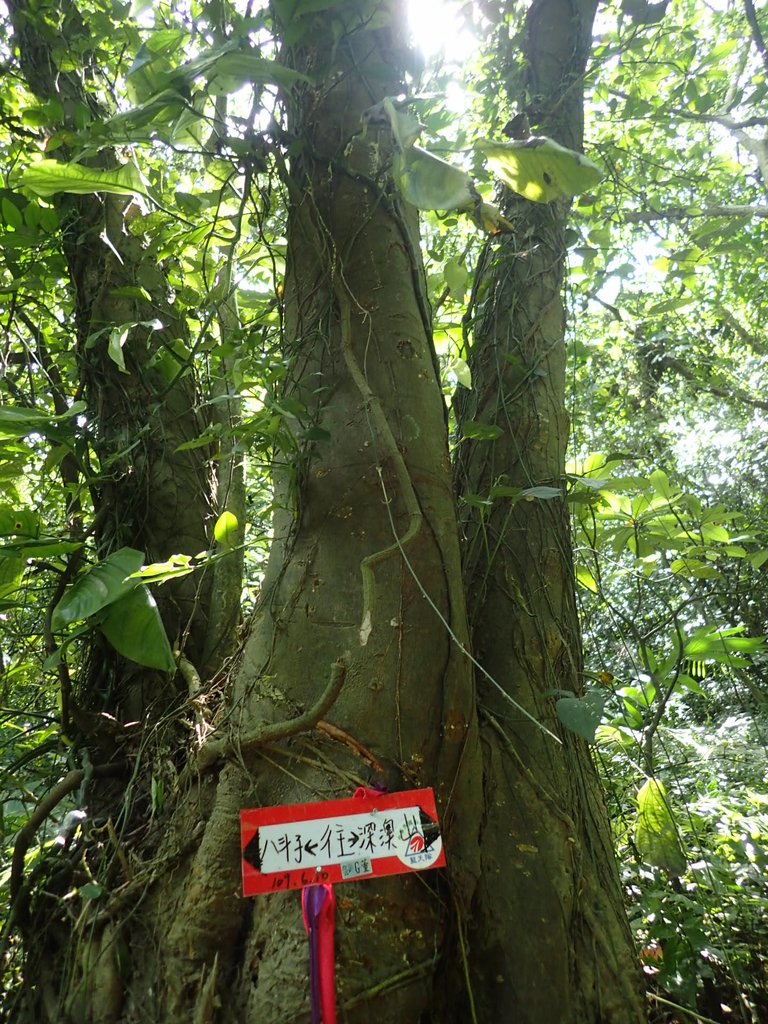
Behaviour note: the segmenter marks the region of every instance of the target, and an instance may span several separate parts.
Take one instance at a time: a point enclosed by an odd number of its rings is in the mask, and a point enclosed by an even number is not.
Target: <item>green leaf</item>
[[[669,806],[664,784],[653,779],[648,779],[638,792],[638,812],[635,833],[635,840],[638,851],[647,864],[664,869],[671,875],[678,876],[685,872],[686,860],[679,842],[674,819]]]
[[[582,154],[562,146],[546,136],[503,142],[488,140],[479,140],[477,147],[499,178],[515,192],[534,202],[546,203],[559,198],[568,198],[593,188],[604,176],[603,170]]]
[[[278,62],[261,57],[257,51],[234,50],[219,57],[207,75],[208,90],[213,95],[222,95],[234,92],[246,84],[261,85],[275,84],[286,90],[299,82],[312,82],[309,77]]]
[[[131,134],[150,124],[161,125],[168,125],[175,121],[189,107],[189,101],[180,93],[172,89],[164,89],[152,95],[144,102],[114,116],[105,122],[105,128],[113,138],[124,134],[128,140]]]
[[[152,32],[140,47],[126,76],[126,84],[131,101],[140,105],[154,94],[165,88],[174,70],[169,58],[179,50],[189,39],[188,33],[179,29],[163,29]]]
[[[670,500],[677,493],[672,487],[666,473],[661,470],[654,470],[650,475],[649,480],[655,492],[665,498]]]
[[[576,569],[576,579],[579,585],[595,594],[598,594],[598,584],[592,572],[585,566],[578,566]]]
[[[673,560],[669,567],[672,573],[686,578],[697,579],[720,578],[722,575],[720,571],[709,563],[694,558],[686,557]]]
[[[445,281],[452,297],[458,301],[463,301],[466,290],[469,277],[469,273],[464,265],[455,260],[450,259],[446,262],[444,270]]]
[[[562,491],[558,488],[546,485],[539,485],[522,490],[521,496],[527,500],[532,500],[536,499],[545,500],[550,500],[563,497]]]
[[[332,437],[330,432],[318,426],[312,426],[302,433],[302,438],[307,441],[321,442],[326,443],[331,441]]]
[[[395,143],[400,151],[404,152],[412,147],[421,134],[423,127],[416,117],[409,112],[396,109],[392,97],[385,97],[380,104],[366,112],[364,120],[372,120],[372,115],[377,114],[383,109],[389,119]]]
[[[79,895],[85,899],[92,901],[99,899],[103,895],[104,889],[102,885],[94,882],[89,882],[78,888]]]
[[[232,513],[228,511],[224,511],[218,518],[214,527],[214,538],[216,542],[226,549],[231,549],[237,546],[239,539],[239,525],[237,517]]]
[[[447,211],[452,210],[471,211],[479,199],[470,176],[464,171],[416,146],[412,146],[405,151],[396,153],[393,163],[395,181],[405,199],[419,209]]]
[[[1,202],[1,210],[4,223],[15,230],[22,228],[24,223],[23,217],[21,212],[14,202],[4,196]]]
[[[66,592],[53,611],[51,622],[52,630],[57,631],[76,621],[83,620],[124,597],[137,587],[136,581],[126,579],[141,567],[145,553],[126,547],[115,552],[81,576]]]
[[[467,439],[485,441],[494,440],[502,435],[503,431],[498,425],[492,424],[485,424],[471,420],[463,423],[462,426],[463,438]]]
[[[198,564],[194,564],[191,556],[180,554],[173,554],[167,561],[152,563],[131,574],[131,579],[138,580],[149,583],[163,583],[170,579],[174,579],[188,575],[201,566],[208,557],[207,552],[202,556],[197,556]]]
[[[28,510],[16,509],[8,505],[0,505],[0,536],[20,536],[37,538],[40,531],[40,522],[38,517],[35,513]]]
[[[214,95],[232,93],[247,83],[260,85],[273,84],[287,89],[299,82],[312,82],[308,76],[277,62],[262,57],[257,49],[245,47],[239,44],[228,43],[204,51],[193,59],[174,71],[170,77],[171,83],[177,88],[182,82],[188,85],[200,77],[206,77],[209,91]]]
[[[453,375],[458,383],[466,389],[471,390],[472,386],[472,382],[471,371],[467,363],[463,358],[456,356],[451,361],[446,370]]]
[[[685,645],[682,652],[684,657],[696,661],[744,665],[748,663],[742,658],[735,657],[737,653],[754,655],[766,649],[765,637],[745,637],[737,635],[743,631],[743,626],[720,630],[711,626],[704,626],[694,632]]]
[[[140,665],[174,674],[176,670],[176,663],[155,600],[146,586],[141,585],[111,604],[106,616],[99,626],[100,630],[118,653]]]
[[[128,337],[132,325],[127,324],[113,328],[109,333],[107,353],[110,358],[116,365],[121,372],[128,374],[125,364],[123,352],[123,347]]]
[[[26,565],[25,559],[18,553],[14,552],[9,554],[3,553],[0,557],[0,599],[11,600],[12,605],[16,603],[16,596]]]
[[[589,690],[581,697],[570,695],[564,696],[557,700],[555,706],[557,715],[562,723],[570,730],[591,743],[595,741],[595,734],[601,720],[607,695],[598,690]]]
[[[35,433],[47,435],[55,431],[57,425],[66,423],[73,417],[85,412],[86,406],[84,402],[75,402],[66,413],[55,415],[35,409],[10,406],[0,406],[0,439],[20,438]]]
[[[111,170],[101,170],[84,166],[75,162],[66,163],[48,159],[43,159],[32,165],[20,174],[16,180],[16,186],[26,188],[44,198],[63,192],[83,195],[101,192],[123,195],[148,195],[148,189],[134,163],[128,163]]]
[[[490,490],[487,497],[492,500],[496,500],[502,498],[510,499],[517,501],[523,493],[521,488],[500,484],[495,484]]]
[[[205,428],[201,435],[189,441],[181,443],[175,447],[174,452],[182,452],[196,449],[217,443],[220,436],[220,428],[217,423]]]
[[[54,538],[44,538],[29,540],[0,546],[0,553],[16,553],[25,559],[40,558],[48,558],[62,554],[71,553],[84,547],[82,542],[66,541],[61,541]]]

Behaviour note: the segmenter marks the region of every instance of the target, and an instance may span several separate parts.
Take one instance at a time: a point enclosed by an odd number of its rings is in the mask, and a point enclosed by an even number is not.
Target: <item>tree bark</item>
[[[166,274],[145,237],[130,230],[137,209],[125,198],[108,195],[64,196],[54,200],[61,227],[60,244],[71,300],[72,344],[82,396],[86,399],[87,455],[80,461],[80,477],[65,482],[90,493],[99,556],[126,545],[144,550],[148,563],[179,553],[194,555],[208,548],[213,509],[209,451],[178,449],[202,433],[201,398],[192,369],[192,356],[175,358],[189,340],[183,312],[175,306]],[[99,638],[93,638],[72,694],[62,694],[62,731],[73,745],[71,756],[82,764],[78,804],[88,808],[87,839],[68,839],[65,848],[54,845],[20,883],[10,915],[20,927],[26,950],[23,1008],[10,1004],[11,1019],[85,1021],[102,1024],[118,1020],[125,1002],[124,976],[131,956],[124,945],[126,909],[169,869],[153,862],[163,829],[149,808],[161,807],[163,787],[169,795],[177,775],[174,760],[188,733],[183,726],[187,693],[181,673],[176,679],[126,661]],[[101,116],[97,98],[86,87],[87,71],[60,70],[54,54],[63,52],[47,18],[47,10],[12,1],[8,4],[19,68],[36,98],[61,104],[66,130],[78,106]],[[191,578],[166,585],[157,596],[169,639],[184,655],[190,678],[198,681],[206,642],[210,579]],[[63,895],[97,879],[108,896],[102,904],[77,897],[78,914],[70,918]],[[76,8],[66,5],[68,39],[75,53],[88,31]],[[142,836],[145,865],[135,872],[126,855],[126,835]],[[122,334],[122,366],[108,342],[112,331]],[[115,166],[116,155],[105,149],[92,159],[100,166]],[[65,161],[73,156],[63,148],[56,155]],[[189,835],[183,836],[180,847],[189,849]]]
[[[445,996],[434,967],[442,954],[459,977],[456,906],[468,907],[478,871],[479,751],[445,413],[431,341],[414,210],[402,208],[389,189],[390,129],[365,123],[364,112],[403,87],[400,5],[386,2],[371,22],[355,4],[338,5],[343,37],[335,51],[326,15],[312,18],[285,59],[301,71],[312,70],[317,84],[289,97],[294,154],[287,179],[289,194],[285,345],[293,370],[283,400],[294,413],[294,442],[276,458],[277,516],[269,566],[227,710],[210,749],[226,756],[178,808],[163,848],[173,852],[204,818],[202,841],[149,900],[148,915],[163,956],[136,963],[125,993],[123,1019],[186,1021],[208,994],[226,1006],[222,1019],[282,1023],[308,1019],[307,951],[297,892],[245,902],[239,895],[239,808],[349,796],[356,786],[375,782],[391,790],[434,785],[446,844],[451,847],[448,889],[439,875],[407,876],[345,887],[338,897],[337,992],[343,1020],[400,1023],[422,1021]],[[335,666],[342,668],[345,682],[326,719],[334,730],[311,730],[263,749],[255,739],[277,722],[293,719],[316,702]],[[447,1005],[439,1019],[463,1020]]]
[[[471,496],[488,497],[494,488],[562,487],[568,423],[565,407],[565,354],[562,291],[567,205],[561,201],[539,206],[506,193],[502,210],[514,225],[514,234],[487,245],[475,285],[470,364],[473,388],[456,403],[459,423],[470,420],[498,426],[503,433],[494,441],[463,442],[457,466],[457,487],[464,504],[464,572],[474,651],[486,672],[517,702],[517,710],[482,678],[479,682],[485,813],[481,835],[481,868],[471,934],[473,978],[479,1021],[512,1019],[521,1024],[631,1024],[645,1019],[638,966],[622,905],[609,825],[587,744],[559,724],[553,704],[562,691],[581,691],[581,659],[568,514],[562,495],[554,500],[499,498],[480,508]],[[570,148],[582,148],[582,75],[590,49],[593,0],[535,0],[526,17],[524,82],[510,86],[538,134],[547,134]],[[559,742],[530,719],[557,734]]]

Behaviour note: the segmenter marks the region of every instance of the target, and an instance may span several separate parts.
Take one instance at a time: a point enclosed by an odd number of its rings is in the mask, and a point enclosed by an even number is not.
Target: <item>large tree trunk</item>
[[[144,919],[157,948],[135,951],[120,1010],[125,1020],[212,1020],[214,996],[223,1003],[223,1019],[279,1024],[307,1018],[307,950],[297,893],[246,901],[238,895],[240,862],[238,820],[239,808],[351,795],[356,786],[374,781],[392,789],[435,786],[450,856],[450,892],[439,875],[411,876],[347,886],[339,897],[337,980],[343,1019],[416,1024],[445,993],[434,994],[436,956],[458,947],[456,928],[449,928],[455,905],[469,902],[478,869],[479,757],[472,674],[465,652],[467,632],[444,406],[433,357],[414,210],[404,210],[385,190],[392,132],[363,121],[364,112],[401,88],[403,54],[397,3],[386,3],[372,24],[351,4],[342,9],[344,41],[335,53],[326,16],[317,17],[302,38],[314,40],[287,55],[299,70],[311,69],[318,83],[294,96],[291,129],[298,140],[287,183],[292,202],[288,226],[285,344],[293,370],[282,404],[295,413],[294,444],[277,459],[276,486],[280,505],[269,566],[227,711],[203,756],[203,781],[182,798],[161,850],[174,867],[147,898]],[[343,672],[343,687],[326,718],[336,736],[316,730],[263,750],[257,740],[265,725],[290,719],[316,702],[333,673]],[[205,830],[193,856],[183,847],[196,828]],[[440,1020],[462,1019],[446,1006]]]
[[[645,1019],[637,964],[621,900],[608,821],[587,745],[559,724],[553,704],[561,691],[581,691],[581,660],[568,515],[563,498],[518,500],[497,497],[488,511],[466,503],[464,569],[474,651],[487,673],[507,690],[517,709],[484,680],[479,682],[485,814],[481,836],[482,870],[474,916],[472,967],[480,1021],[512,1019],[521,1024],[631,1024]],[[494,487],[526,489],[539,485],[562,488],[568,425],[564,399],[565,355],[562,289],[567,203],[536,204],[506,194],[503,208],[515,232],[486,248],[474,292],[485,300],[476,306],[470,362],[474,389],[459,401],[459,418],[499,426],[499,439],[462,446],[457,475],[460,496],[488,495]],[[589,52],[594,0],[536,0],[526,16],[524,81],[512,89],[537,134],[547,134],[570,148],[582,148],[582,75]]]

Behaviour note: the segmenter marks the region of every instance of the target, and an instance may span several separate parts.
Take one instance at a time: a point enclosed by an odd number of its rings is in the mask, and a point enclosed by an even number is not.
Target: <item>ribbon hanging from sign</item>
[[[311,1016],[311,1024],[336,1024],[335,972],[334,967],[335,955],[334,942],[336,898],[332,884],[318,884],[302,888],[302,913],[304,924],[309,940],[309,969]]]
[[[357,881],[446,865],[433,791],[428,788],[389,794],[377,788],[359,787],[351,799],[241,810],[241,837],[243,894],[247,896],[300,888],[302,892],[302,915],[309,942],[311,1024],[336,1024],[335,965],[334,935],[336,902],[333,883]]]

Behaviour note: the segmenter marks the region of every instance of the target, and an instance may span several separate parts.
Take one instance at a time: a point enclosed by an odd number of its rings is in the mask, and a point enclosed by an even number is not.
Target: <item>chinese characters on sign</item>
[[[300,888],[317,883],[350,881],[442,866],[445,861],[432,789],[426,789],[392,794],[374,794],[343,800],[241,811],[241,841],[244,896]]]

